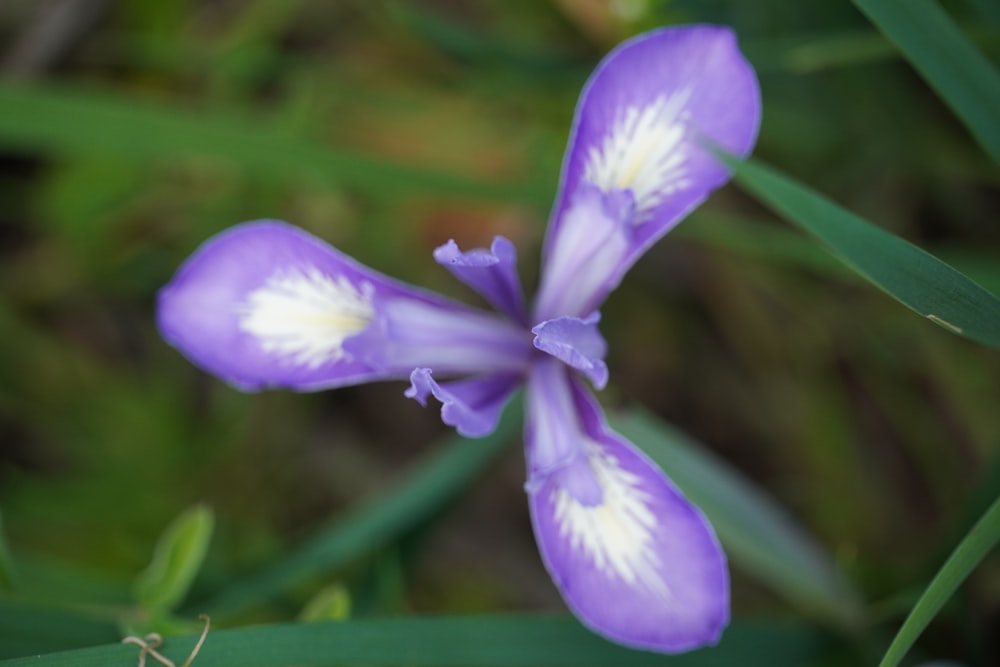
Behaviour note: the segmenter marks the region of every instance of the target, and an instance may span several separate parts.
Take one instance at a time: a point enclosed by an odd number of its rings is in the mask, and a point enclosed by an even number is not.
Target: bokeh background
[[[182,260],[210,235],[240,221],[274,217],[296,223],[378,270],[468,301],[475,298],[431,260],[432,249],[453,237],[465,248],[504,234],[518,245],[525,284],[537,280],[537,259],[576,97],[587,75],[606,52],[626,37],[666,23],[715,22],[733,25],[762,82],[765,116],[756,155],[883,227],[925,247],[1000,294],[1000,173],[925,84],[849,3],[833,0],[793,3],[774,0],[341,1],[291,0],[4,0],[0,5],[0,510],[24,596],[50,604],[120,604],[169,520],[199,501],[216,511],[216,533],[191,597],[196,600],[286,554],[331,518],[390,489],[447,434],[436,413],[402,397],[405,384],[390,383],[305,395],[276,392],[247,396],[198,371],[156,336],[154,297]],[[1000,363],[996,354],[922,320],[861,281],[734,186],[727,186],[653,249],[635,268],[603,309],[612,381],[602,398],[607,407],[641,406],[688,433],[767,491],[828,549],[870,604],[869,621],[893,627],[973,519],[1000,490]],[[534,549],[523,491],[523,464],[517,439],[456,503],[417,531],[324,580],[344,582],[356,613],[449,613],[563,609]],[[1000,565],[995,558],[980,569],[924,640],[925,650],[974,662],[996,657]],[[795,617],[794,610],[736,567],[733,604],[737,616]],[[975,1],[945,3],[996,62],[999,32],[975,14]],[[293,589],[244,620],[293,618],[310,591]]]

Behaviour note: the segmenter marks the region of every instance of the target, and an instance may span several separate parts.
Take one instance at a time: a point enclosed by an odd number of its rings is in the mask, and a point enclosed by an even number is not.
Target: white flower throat
[[[583,178],[607,192],[630,189],[636,201],[636,223],[644,222],[651,211],[669,195],[690,185],[687,162],[689,147],[685,142],[690,114],[686,107],[692,93],[689,87],[668,96],[660,96],[644,107],[629,106],[621,112],[602,142],[590,148]]]
[[[654,537],[659,519],[648,506],[651,498],[639,487],[641,478],[621,468],[615,458],[602,451],[599,445],[592,443],[588,446],[588,461],[603,494],[601,502],[595,505],[587,505],[577,500],[566,488],[558,487],[548,499],[554,504],[555,515],[562,537],[568,540],[573,549],[582,551],[599,571],[632,587],[640,586],[660,596],[669,597],[670,593],[659,572],[660,562]]]
[[[241,330],[254,336],[266,352],[272,352],[295,364],[312,369],[329,362],[334,362],[346,356],[341,346],[345,339],[363,330],[373,318],[372,296],[374,291],[370,283],[364,282],[357,287],[342,275],[334,278],[323,273],[313,266],[276,273],[262,286],[251,292],[239,310],[239,326]]]

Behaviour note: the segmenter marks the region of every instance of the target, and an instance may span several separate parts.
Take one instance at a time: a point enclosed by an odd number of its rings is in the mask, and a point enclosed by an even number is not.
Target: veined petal
[[[377,368],[352,356],[344,347],[345,341],[367,328],[377,314],[377,301],[386,299],[407,300],[427,308],[460,309],[458,305],[393,280],[358,263],[303,230],[279,221],[260,221],[240,224],[206,241],[179,269],[170,283],[158,293],[157,321],[162,337],[201,368],[242,389],[249,391],[270,387],[312,390],[392,377],[406,377],[412,367],[402,372]]]
[[[459,434],[472,438],[484,437],[495,430],[504,406],[522,381],[522,375],[506,373],[498,373],[439,384],[432,376],[432,370],[425,368],[414,369],[411,375],[411,387],[405,391],[405,395],[418,401],[421,405],[426,406],[427,397],[431,394],[442,403],[442,420],[447,424],[455,427]]]
[[[596,389],[604,389],[608,380],[608,369],[603,360],[607,350],[607,344],[597,327],[600,317],[600,313],[596,312],[587,318],[564,317],[546,321],[534,327],[531,332],[535,334],[534,346],[578,370],[588,377]]]
[[[584,387],[561,369],[542,369],[529,380],[529,424],[527,430],[527,454],[530,480],[527,486],[533,529],[544,563],[571,610],[591,629],[619,643],[668,653],[684,651],[716,643],[729,619],[729,583],[725,558],[712,529],[701,513],[682,496],[661,470],[630,443],[607,427],[599,407]],[[564,467],[545,468],[553,445],[544,439],[555,438],[557,451],[572,450],[570,455],[563,454]],[[540,418],[539,412],[555,409],[569,411]],[[543,390],[561,395],[556,402],[539,393]],[[550,426],[538,428],[546,420]]]
[[[728,171],[709,149],[713,145],[740,156],[748,154],[755,142],[761,114],[760,92],[755,72],[739,51],[734,33],[726,27],[703,25],[654,30],[620,45],[605,58],[588,81],[578,102],[562,172],[560,189],[546,238],[546,258],[553,253],[576,219],[569,215],[578,189],[587,183],[605,192],[630,191],[635,199],[634,229],[627,258],[627,266],[714,190],[729,179]]]
[[[343,350],[370,367],[392,376],[407,375],[415,368],[427,367],[442,375],[462,375],[495,372],[523,373],[527,369],[533,350],[529,337],[522,327],[499,315],[461,306],[446,306],[405,298],[387,298],[375,300],[375,313],[370,325],[358,334],[344,341]]]
[[[437,248],[434,253],[435,260],[450,271],[455,277],[478,292],[495,307],[519,322],[526,323],[526,316],[523,292],[516,267],[517,254],[514,245],[507,239],[501,236],[494,237],[490,250],[476,249],[463,253],[453,240]]]
[[[628,267],[627,261],[633,235],[634,200],[628,191],[605,193],[595,186],[582,184],[576,193],[571,205],[567,210],[561,231],[548,250],[534,309],[535,319],[549,319],[561,316],[584,316],[594,311],[604,299],[619,283]]]
[[[571,389],[565,366],[555,358],[539,358],[532,366],[526,386],[527,409],[526,414],[525,439],[528,478],[525,489],[532,494],[554,473],[569,466],[584,455]]]

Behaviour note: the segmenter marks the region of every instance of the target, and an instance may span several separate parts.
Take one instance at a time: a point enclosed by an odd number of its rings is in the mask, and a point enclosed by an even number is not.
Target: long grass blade
[[[901,51],[919,73],[961,120],[994,161],[1000,164],[1000,73],[971,43],[948,14],[933,0],[853,0],[867,16]]]
[[[676,667],[708,667],[712,665],[740,665],[746,667],[810,664],[826,651],[825,641],[810,630],[792,624],[744,623],[729,627],[718,646],[674,657],[630,650],[603,640],[582,627],[577,620],[563,616],[467,616],[459,617],[388,618],[326,623],[262,626],[210,632],[193,664],[197,667],[283,667],[287,665],[313,665],[321,667],[340,665],[436,667],[654,667],[666,664]],[[116,644],[52,654],[0,661],[0,667],[108,667],[114,665],[134,665],[139,653],[135,645]],[[196,637],[168,637],[161,652],[179,666],[195,646]]]
[[[951,332],[993,347],[1000,347],[1000,299],[949,265],[910,243],[841,208],[814,191],[773,169],[752,161],[732,163],[737,182],[782,216],[818,239],[851,268],[904,305]]]
[[[878,667],[894,667],[898,665],[918,637],[959,586],[971,573],[980,562],[1000,540],[1000,498],[998,498],[955,549],[923,593],[890,645]]]
[[[33,602],[0,598],[0,661],[11,657],[67,650],[88,646],[94,646],[117,641],[120,635],[115,623],[109,618],[96,617],[77,610],[71,610]]]

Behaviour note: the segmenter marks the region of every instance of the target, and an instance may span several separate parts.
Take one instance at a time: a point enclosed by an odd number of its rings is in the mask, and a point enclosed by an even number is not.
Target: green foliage
[[[55,609],[45,605],[11,601],[0,597],[0,617],[3,621],[0,634],[0,656],[6,657],[35,655],[75,649],[86,646],[117,644],[121,636],[115,622],[108,619],[89,617],[76,610]]]
[[[322,589],[308,602],[298,616],[298,620],[306,622],[343,621],[350,617],[351,604],[349,591],[340,584],[333,584]]]
[[[886,36],[896,44],[910,62],[961,120],[996,163],[1000,164],[1000,124],[996,121],[1000,116],[1000,72],[969,41],[951,18],[935,0],[853,0],[856,4]]]
[[[1000,347],[1000,300],[950,266],[924,251],[852,214],[774,170],[751,161],[735,165],[736,180],[779,213],[819,239],[854,270],[914,311],[951,332],[994,347]]]
[[[203,562],[210,543],[213,530],[214,516],[210,508],[200,505],[188,509],[176,518],[165,530],[157,542],[151,563],[135,579],[135,594],[140,605],[153,615],[158,615],[176,608],[186,595]]]
[[[900,663],[907,651],[943,606],[1000,540],[1000,498],[998,498],[959,544],[949,558],[941,567],[912,609],[880,663],[878,667],[894,667]]]
[[[663,655],[628,650],[596,637],[572,618],[548,616],[469,616],[449,618],[386,618],[326,623],[281,625],[210,632],[193,664],[203,667],[235,667],[246,664],[261,667],[306,664],[328,667],[344,665],[386,666],[503,667],[639,667],[665,664]],[[750,667],[778,664],[807,664],[828,654],[828,644],[820,634],[806,627],[780,623],[747,622],[733,626],[717,647],[670,658],[668,664],[691,667],[736,663]],[[138,648],[119,644],[50,655],[0,661],[0,667],[104,667],[135,659]],[[162,652],[178,665],[189,655],[197,638],[170,638]]]

